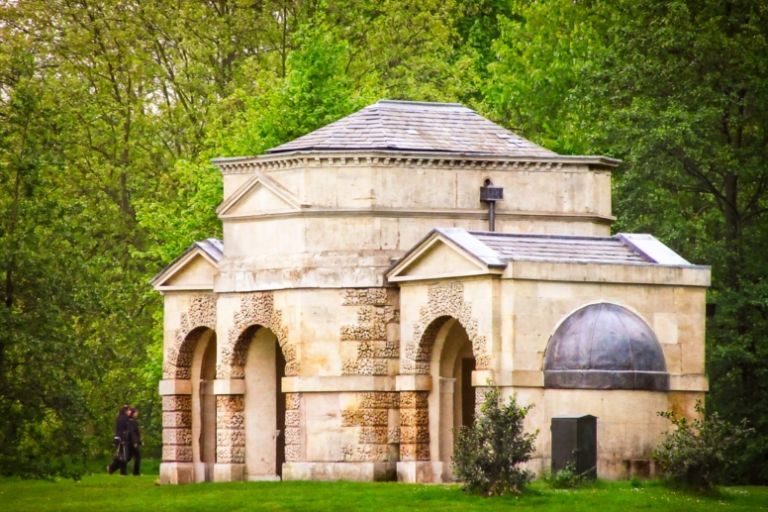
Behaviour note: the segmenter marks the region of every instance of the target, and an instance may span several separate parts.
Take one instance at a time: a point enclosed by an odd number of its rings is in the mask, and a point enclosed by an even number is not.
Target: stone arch
[[[167,348],[164,360],[163,379],[190,379],[192,358],[197,341],[209,330],[215,332],[216,322],[216,298],[214,294],[195,295],[191,300],[187,311],[181,314],[180,326],[175,332],[172,344]]]
[[[235,313],[233,325],[221,350],[221,362],[217,369],[217,378],[243,378],[245,374],[245,366],[248,344],[253,333],[253,327],[258,326],[270,329],[275,335],[286,362],[286,375],[291,376],[298,374],[298,364],[295,347],[288,342],[288,328],[282,324],[282,312],[274,307],[274,292],[257,292],[248,294],[242,297],[239,310]]]
[[[478,321],[473,317],[471,306],[464,301],[464,295],[463,284],[459,282],[449,282],[431,286],[428,290],[428,303],[419,309],[419,319],[415,324],[412,338],[406,346],[403,364],[403,373],[420,374],[428,374],[433,346],[438,333],[448,319],[453,318],[464,328],[471,343],[478,370],[489,369],[490,359],[486,351],[486,337],[478,334]]]

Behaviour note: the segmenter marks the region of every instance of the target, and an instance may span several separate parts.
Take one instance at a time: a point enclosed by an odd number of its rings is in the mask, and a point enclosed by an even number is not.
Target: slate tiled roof
[[[509,260],[558,261],[602,263],[636,264],[653,262],[622,242],[619,238],[613,237],[546,236],[542,235],[514,235],[491,233],[472,233],[476,238],[496,252],[503,259]]]
[[[200,248],[202,250],[217,263],[220,262],[223,256],[223,243],[221,240],[214,238],[209,238],[204,240],[195,242],[191,248],[196,247]]]
[[[577,263],[622,264],[631,264],[692,265],[650,235],[619,234],[612,237],[516,234],[493,232],[469,232],[461,228],[442,228],[434,230],[450,239],[466,251],[490,266],[499,266],[498,262],[519,261],[535,261]]]
[[[551,157],[557,154],[521,137],[486,119],[467,107],[453,103],[435,103],[382,100],[355,113],[292,141],[268,150],[269,155],[295,151],[353,151],[357,150],[422,151],[448,153],[524,157]]]

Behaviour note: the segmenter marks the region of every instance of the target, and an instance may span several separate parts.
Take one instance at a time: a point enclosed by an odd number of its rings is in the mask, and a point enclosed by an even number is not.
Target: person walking
[[[127,429],[128,433],[127,437],[128,443],[128,457],[125,463],[133,458],[133,476],[140,476],[141,452],[141,438],[139,422],[139,410],[131,407],[127,422]]]
[[[126,467],[128,452],[128,422],[130,406],[124,405],[119,411],[115,423],[115,434],[113,438],[113,443],[115,448],[115,452],[111,464],[107,466],[107,470],[110,475],[119,469],[122,476],[126,475],[127,471]]]

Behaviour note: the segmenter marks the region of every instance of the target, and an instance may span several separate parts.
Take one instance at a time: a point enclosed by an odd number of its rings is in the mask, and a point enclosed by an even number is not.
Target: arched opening
[[[192,456],[195,467],[195,481],[213,481],[213,470],[216,459],[216,399],[213,388],[216,372],[216,357],[217,347],[215,332],[209,329],[200,332],[194,348],[191,367],[192,401]]]
[[[433,387],[429,399],[430,415],[430,431],[439,434],[430,438],[430,453],[433,461],[442,463],[442,481],[454,481],[452,465],[455,432],[463,426],[469,425],[474,421],[475,395],[470,376],[475,369],[475,361],[470,340],[464,327],[454,318],[445,317],[435,321],[441,323],[434,338],[430,368],[433,379]]]
[[[281,388],[281,380],[285,375],[286,360],[273,330],[260,326],[251,326],[242,334],[241,341],[245,356],[244,376],[245,380],[245,452],[246,478],[250,480],[270,480],[282,478],[282,465],[285,461],[285,396]]]

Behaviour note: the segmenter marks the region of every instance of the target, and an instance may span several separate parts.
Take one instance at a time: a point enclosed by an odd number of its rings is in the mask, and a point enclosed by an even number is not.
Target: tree
[[[768,90],[766,86],[768,43],[768,10],[758,3],[717,0],[577,2],[518,3],[517,16],[503,20],[501,37],[494,43],[499,59],[490,65],[494,78],[487,86],[487,105],[496,116],[525,127],[526,135],[562,152],[604,154],[625,160],[615,177],[616,231],[650,231],[691,260],[713,265],[713,284],[708,300],[717,306],[708,328],[708,364],[714,408],[729,417],[746,416],[759,432],[768,432],[768,347],[761,334],[768,326],[768,272],[762,255],[768,244],[768,164]],[[744,477],[767,482],[768,438],[759,435],[744,462]]]

